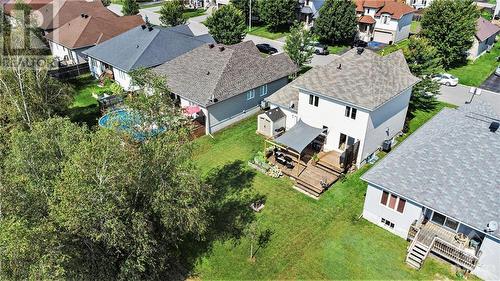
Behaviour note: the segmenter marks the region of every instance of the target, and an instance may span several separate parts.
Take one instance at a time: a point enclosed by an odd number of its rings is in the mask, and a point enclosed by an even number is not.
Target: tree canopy
[[[122,7],[122,11],[123,15],[127,16],[128,15],[135,15],[139,13],[139,4],[135,1],[137,0],[124,0],[123,3]]]
[[[271,30],[276,30],[281,26],[290,24],[296,18],[297,0],[259,0],[258,5],[259,16],[262,21],[268,25]]]
[[[421,22],[422,28],[422,35],[429,39],[431,45],[436,48],[441,58],[445,68],[449,68],[464,63],[468,55],[468,51],[472,46],[473,40],[476,30],[476,24],[479,14],[476,4],[471,0],[434,0],[424,14]]]
[[[160,20],[163,26],[175,26],[183,24],[187,21],[183,14],[184,10],[184,5],[182,1],[178,0],[174,0],[172,1],[166,1],[162,6],[159,12],[160,14]]]
[[[285,51],[291,59],[298,67],[302,67],[306,63],[307,63],[311,60],[314,51],[312,47],[313,37],[310,31],[305,29],[303,23],[295,23],[290,30],[290,34],[286,37],[286,41],[284,47]]]
[[[232,5],[225,5],[214,12],[211,16],[207,18],[206,23],[210,33],[213,37],[216,42],[229,45],[238,43],[242,41],[246,34],[245,18],[242,11],[239,10]]]
[[[354,40],[358,30],[357,29],[356,6],[354,1],[335,0],[326,0],[319,11],[319,16],[314,23],[314,31],[323,42],[328,43],[350,43]]]

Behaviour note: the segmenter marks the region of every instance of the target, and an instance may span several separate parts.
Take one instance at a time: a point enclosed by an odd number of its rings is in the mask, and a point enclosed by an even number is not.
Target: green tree
[[[139,13],[139,4],[135,1],[137,0],[124,0],[121,12],[122,10],[123,15],[127,16],[128,15],[135,15]]]
[[[348,44],[353,42],[357,33],[357,29],[356,6],[354,1],[336,0],[326,0],[325,2],[319,11],[319,16],[314,23],[314,31],[323,42],[328,43],[341,43]]]
[[[64,113],[69,105],[73,91],[70,86],[51,77],[48,72],[49,61],[45,62],[45,66],[37,67],[24,67],[20,62],[22,57],[12,56],[13,60],[9,61],[13,64],[0,68],[0,120],[7,120],[11,124],[22,125],[31,128],[34,121],[45,119],[55,115]]]
[[[268,25],[271,30],[276,30],[281,27],[287,25],[292,22],[296,18],[297,0],[259,0],[258,5],[258,9],[260,18]]]
[[[206,21],[206,25],[208,28],[210,33],[213,37],[217,43],[228,44],[226,45],[236,44],[242,41],[246,34],[245,18],[242,12],[236,8],[232,5],[226,5],[221,8],[216,10]]]
[[[160,13],[160,20],[163,26],[175,26],[183,24],[187,21],[183,14],[184,10],[184,6],[182,2],[178,0],[174,0],[172,1],[167,1],[163,4],[159,13]]]
[[[248,23],[248,21],[250,14],[250,0],[231,0],[231,4],[235,6],[238,9],[243,12],[244,15],[246,20],[245,23]],[[258,3],[257,0],[252,0],[252,17],[256,17],[258,13],[258,9],[257,7]]]
[[[443,67],[441,62],[441,58],[438,51],[435,47],[431,45],[429,40],[424,37],[411,36],[407,47],[403,49],[406,60],[411,72],[416,76],[420,77],[435,74],[441,72]]]
[[[476,30],[476,22],[479,16],[478,8],[472,0],[434,0],[424,14],[421,22],[422,28],[421,34],[425,37],[429,39],[430,43],[437,49],[445,68],[449,68],[464,63],[467,58],[467,51],[471,48]]]
[[[103,5],[107,7],[108,6],[111,4],[111,0],[102,0],[100,1],[104,4]]]
[[[286,38],[286,42],[284,46],[285,51],[291,59],[298,67],[302,67],[306,63],[307,63],[311,60],[314,51],[312,47],[313,38],[312,37],[312,33],[304,28],[304,23],[295,23],[290,30],[290,34]]]

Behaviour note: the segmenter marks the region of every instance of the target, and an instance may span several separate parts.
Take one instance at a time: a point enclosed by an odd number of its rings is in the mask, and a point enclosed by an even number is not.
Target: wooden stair
[[[406,263],[410,266],[416,269],[420,269],[425,259],[429,253],[430,251],[430,247],[423,244],[417,241],[416,236],[414,240],[411,244],[406,257]]]

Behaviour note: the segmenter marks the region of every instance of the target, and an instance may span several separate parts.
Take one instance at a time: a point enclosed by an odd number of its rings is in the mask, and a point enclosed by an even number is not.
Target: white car
[[[432,77],[432,80],[437,82],[440,84],[448,86],[455,86],[459,83],[458,78],[457,78],[450,74],[446,73],[442,74],[437,74]]]
[[[500,65],[498,66],[497,67],[495,71],[495,75],[497,76],[500,76]]]

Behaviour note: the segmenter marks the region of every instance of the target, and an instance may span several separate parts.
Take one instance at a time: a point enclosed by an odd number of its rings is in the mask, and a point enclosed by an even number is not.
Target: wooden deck
[[[276,161],[273,154],[268,160],[273,164],[279,167],[283,174],[293,178],[295,181],[295,187],[305,192],[313,197],[317,198],[330,186],[338,180],[340,174],[337,170],[333,170],[315,163],[308,157],[307,162],[302,159],[298,162],[295,162],[294,168],[290,169]]]
[[[323,151],[318,154],[319,161],[318,162],[319,165],[324,166],[340,173],[344,172],[344,168],[342,166],[341,168],[340,159],[341,153],[334,151],[325,152]]]

